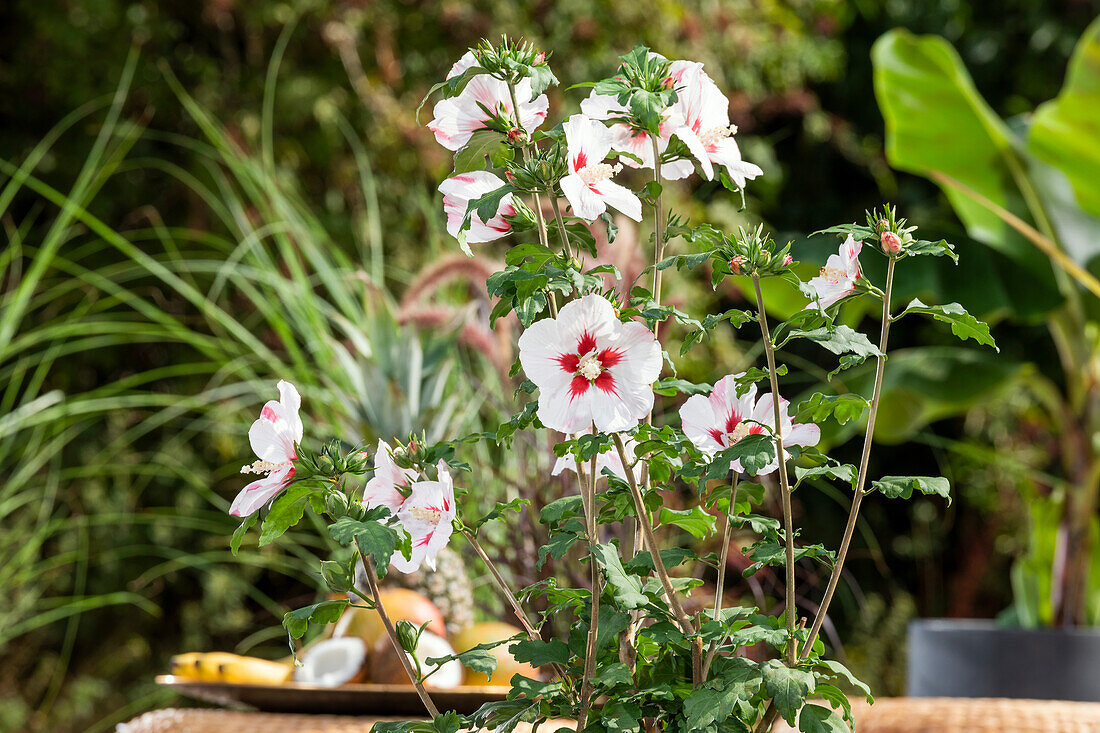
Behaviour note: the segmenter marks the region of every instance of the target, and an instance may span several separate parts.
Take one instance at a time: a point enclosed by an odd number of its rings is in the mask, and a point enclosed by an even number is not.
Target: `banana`
[[[173,656],[170,662],[170,671],[172,675],[186,679],[213,682],[225,682],[241,684],[255,684],[278,685],[288,681],[292,673],[292,664],[280,661],[273,661],[221,652],[187,653]]]
[[[222,681],[222,676],[221,669],[222,665],[243,658],[238,655],[221,652],[211,652],[200,655],[196,666],[198,675],[197,678],[202,681]]]
[[[222,681],[241,684],[278,685],[287,682],[290,678],[292,669],[290,665],[263,659],[247,657],[242,657],[221,663],[219,668]]]

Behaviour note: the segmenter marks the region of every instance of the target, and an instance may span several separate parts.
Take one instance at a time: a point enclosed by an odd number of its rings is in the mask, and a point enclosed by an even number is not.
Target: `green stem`
[[[587,723],[587,719],[592,703],[592,680],[595,670],[597,650],[596,646],[601,593],[599,569],[593,547],[598,541],[598,530],[595,501],[596,467],[597,458],[594,454],[590,461],[587,482],[582,480],[582,491],[586,491],[586,520],[590,554],[589,562],[590,566],[591,592],[589,628],[587,636],[584,668],[580,696],[582,706],[578,719],[578,730],[583,730]]]
[[[796,617],[797,616],[795,585],[793,515],[791,501],[791,490],[787,474],[783,443],[781,402],[778,386],[778,378],[774,355],[775,347],[772,341],[767,321],[762,294],[759,275],[754,273],[752,277],[756,297],[758,316],[766,357],[772,394],[774,426],[773,433],[779,473],[785,540],[785,581],[786,601],[785,618],[788,637],[786,656],[788,665],[793,666],[797,660],[797,643],[795,637]]]
[[[892,318],[890,308],[896,259],[891,257],[888,262],[885,290],[882,300],[882,319],[875,379],[853,499],[838,553],[823,599],[817,611],[800,658],[805,658],[809,653],[819,633],[839,582],[855,528],[863,496],[875,424],[880,403],[889,331]]]
[[[734,511],[737,494],[737,477],[735,473],[731,479],[731,494],[728,507],[724,517],[723,538],[723,544],[720,553],[717,584],[715,593],[714,612],[714,618],[716,622],[720,617],[724,593],[729,548],[732,538]],[[710,667],[717,652],[720,639],[716,639],[710,644],[703,664],[702,679],[706,681]]]
[[[395,627],[388,615],[381,600],[377,579],[376,569],[370,556],[364,553],[356,537],[355,542],[357,551],[364,566],[368,584],[376,609],[380,616],[397,656],[410,679],[425,707],[433,719],[440,715],[440,711],[436,706],[422,683],[407,654],[398,639]]]
[[[664,564],[651,526],[648,521],[640,521],[645,544],[651,555],[656,573],[678,624],[685,635],[692,637],[696,632],[672,585],[670,577]],[[618,433],[614,433],[612,437],[625,470],[627,481],[639,519],[648,514],[632,468],[626,454],[622,439]]]
[[[568,233],[555,196],[551,191],[547,190],[547,194],[551,203],[565,252],[568,258],[572,261],[575,257],[569,242]]]

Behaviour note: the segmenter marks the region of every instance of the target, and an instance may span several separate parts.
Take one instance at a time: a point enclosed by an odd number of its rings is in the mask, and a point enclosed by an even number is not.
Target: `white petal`
[[[662,178],[669,180],[680,180],[689,176],[693,173],[695,169],[691,160],[687,159],[681,159],[662,164],[661,171]]]
[[[620,352],[621,360],[615,369],[625,371],[631,381],[649,385],[659,378],[663,365],[660,345],[650,329],[638,322],[623,323],[613,346]]]
[[[640,222],[642,217],[642,208],[640,200],[633,192],[611,180],[603,180],[591,187],[603,198],[605,203],[615,208],[633,220]]]
[[[284,380],[280,380],[277,385],[280,395],[280,401],[284,410],[283,416],[287,421],[290,427],[291,433],[295,442],[301,442],[303,435],[303,426],[299,414],[301,398],[295,386]]]
[[[594,386],[589,389],[587,394],[591,395],[592,411],[595,427],[602,432],[620,432],[634,427],[650,413],[654,403],[654,394],[650,386],[615,377],[616,392],[612,393],[605,392],[601,389]],[[615,368],[609,370],[614,376]]]
[[[574,215],[589,221],[593,221],[606,211],[606,205],[602,197],[594,191],[574,172],[561,179],[560,184],[564,195],[572,207]]]
[[[250,516],[279,494],[286,486],[289,477],[290,467],[252,482],[243,488],[234,499],[229,510],[230,515],[241,517]]]
[[[680,408],[679,413],[684,433],[700,450],[709,455],[719,450],[722,446],[710,435],[710,430],[717,429],[715,415],[709,399],[702,395],[698,394],[690,396]]]
[[[468,51],[452,66],[445,79],[450,79],[463,73],[468,69],[477,65],[477,61],[472,51]]]
[[[617,98],[613,95],[598,94],[593,91],[580,105],[582,113],[594,119],[603,120],[628,114],[628,110],[617,102]]]
[[[602,162],[610,151],[613,138],[612,132],[601,122],[582,114],[574,114],[562,126],[566,136],[569,171],[574,172],[584,167]]]
[[[595,389],[590,387],[587,392],[579,398],[571,400],[567,390],[551,391],[540,390],[537,413],[538,418],[546,427],[567,434],[577,433],[592,427],[592,411],[588,404],[587,395]]]
[[[292,427],[289,422],[277,414],[274,406],[282,407],[278,402],[269,402],[265,407],[262,414],[267,416],[256,420],[249,429],[249,441],[254,452],[259,459],[273,463],[281,463],[291,461],[296,458],[293,445],[294,439]]]
[[[796,423],[791,426],[790,432],[784,435],[784,445],[814,446],[820,441],[820,427],[812,423]]]

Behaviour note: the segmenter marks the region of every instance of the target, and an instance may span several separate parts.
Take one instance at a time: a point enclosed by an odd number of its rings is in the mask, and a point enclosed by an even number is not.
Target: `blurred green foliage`
[[[280,652],[279,614],[316,592],[300,580],[321,543],[264,548],[230,564],[225,507],[236,488],[245,427],[276,376],[296,380],[321,430],[369,438],[415,429],[471,428],[494,415],[476,387],[495,378],[503,357],[469,331],[461,349],[415,328],[454,323],[455,314],[428,305],[472,299],[477,272],[444,281],[416,274],[454,249],[442,229],[435,190],[449,159],[413,117],[422,96],[469,44],[505,32],[528,37],[556,52],[552,62],[561,79],[601,78],[620,53],[641,41],[671,57],[696,57],[728,92],[746,156],[766,169],[744,212],[711,184],[698,183],[681,209],[725,227],[759,217],[794,240],[808,262],[828,244],[804,244],[805,233],[891,198],[926,234],[970,242],[932,185],[890,172],[882,150],[882,122],[872,95],[869,46],[891,26],[942,34],[953,40],[993,109],[1003,116],[1029,111],[1059,88],[1070,50],[1092,15],[1087,3],[844,1],[839,0],[519,3],[392,0],[291,2],[62,0],[53,4],[14,0],[0,6],[0,216],[6,244],[0,255],[0,314],[27,298],[0,348],[0,677],[0,730],[100,730],[169,698],[150,684],[171,652],[216,648]],[[852,565],[859,584],[889,595],[910,587],[921,613],[943,612],[945,577],[967,577],[962,540],[991,504],[976,490],[957,502],[946,522],[926,500],[909,513],[879,504],[868,508],[859,557],[889,558],[893,576],[878,562]],[[1012,323],[997,334],[1008,356],[1057,372],[1042,326]],[[870,670],[878,669],[909,611],[874,609],[863,613],[876,638],[854,637]],[[846,498],[800,491],[809,533],[838,536]],[[901,286],[902,296],[949,288],[977,298],[962,268]],[[1007,588],[995,587],[960,613],[993,613],[1007,605]],[[885,449],[877,460],[917,463],[946,457],[935,447],[903,456]],[[410,281],[424,293],[421,308],[398,323]],[[861,604],[852,592],[837,623],[859,629]],[[715,343],[716,360],[728,364],[746,344]],[[14,168],[36,154],[34,178],[12,183]],[[425,401],[410,413],[399,409],[415,383]],[[556,90],[551,104],[576,103],[585,91]],[[76,110],[63,131],[35,152],[49,130]],[[404,368],[413,353],[426,365],[418,380]],[[130,75],[129,92],[110,108],[116,84]],[[964,427],[938,424],[936,430],[953,439]],[[983,572],[1007,572],[990,558]]]

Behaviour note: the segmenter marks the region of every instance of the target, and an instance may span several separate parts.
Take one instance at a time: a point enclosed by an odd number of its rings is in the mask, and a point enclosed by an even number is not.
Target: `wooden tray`
[[[197,681],[169,675],[155,677],[156,683],[170,688],[185,696],[211,703],[234,707],[246,706],[269,712],[282,712],[401,716],[405,715],[422,716],[428,714],[412,686],[373,684],[348,684],[334,689],[293,682],[281,685],[263,685]],[[432,699],[441,710],[452,710],[467,714],[476,711],[483,703],[505,699],[510,687],[463,687],[448,689],[428,689]]]

